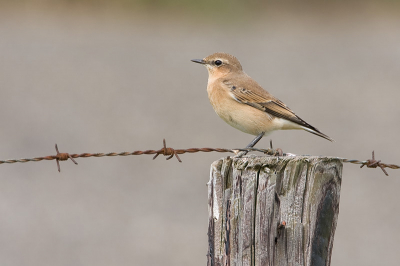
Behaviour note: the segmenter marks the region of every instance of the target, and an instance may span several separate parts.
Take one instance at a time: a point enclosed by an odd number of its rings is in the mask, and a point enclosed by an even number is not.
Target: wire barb
[[[157,158],[159,156],[157,155],[163,154],[165,156],[170,156],[165,160],[169,160],[175,155],[177,159],[180,163],[182,162],[177,153],[173,148],[167,148],[166,145],[166,141],[167,140],[163,139],[163,148],[157,151],[157,153],[153,158],[153,160]]]
[[[61,171],[59,161],[65,161],[69,159],[70,159],[77,165],[79,164],[73,159],[69,153],[61,153],[59,152],[57,144],[55,144],[55,147],[57,154],[55,157],[59,173]]]
[[[362,167],[367,166],[369,168],[375,168],[380,167],[383,172],[384,172],[387,177],[388,175],[388,174],[386,170],[384,168],[385,166],[382,162],[381,164],[381,160],[377,161],[376,159],[375,161],[375,155],[373,150],[372,152],[372,159],[370,159],[363,163],[360,167],[360,168],[364,168]]]

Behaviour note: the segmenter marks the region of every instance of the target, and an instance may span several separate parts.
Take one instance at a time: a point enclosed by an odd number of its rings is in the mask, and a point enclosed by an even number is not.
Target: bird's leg
[[[263,131],[261,134],[260,134],[249,143],[246,147],[247,148],[253,148],[261,139],[265,134]]]
[[[263,131],[261,134],[260,134],[249,143],[246,147],[247,148],[253,148],[261,139],[265,134]],[[237,158],[238,156],[239,158],[247,154],[249,152],[247,151],[242,151],[237,154]]]

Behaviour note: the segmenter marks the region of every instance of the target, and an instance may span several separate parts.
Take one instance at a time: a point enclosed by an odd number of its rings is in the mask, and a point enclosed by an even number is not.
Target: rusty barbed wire
[[[60,170],[59,161],[64,161],[70,159],[76,164],[79,164],[73,159],[76,158],[103,157],[118,156],[143,155],[151,155],[155,154],[153,161],[159,155],[170,156],[165,160],[168,160],[175,156],[179,162],[182,162],[178,155],[179,154],[189,153],[204,152],[219,152],[224,153],[229,152],[234,153],[234,151],[229,149],[215,148],[199,148],[179,149],[175,149],[166,147],[166,142],[164,138],[163,143],[163,148],[156,150],[135,151],[131,152],[122,152],[118,153],[114,152],[106,153],[87,153],[77,154],[61,153],[59,152],[57,144],[55,146],[57,154],[55,155],[31,158],[14,159],[4,160],[0,160],[0,164],[22,163],[31,162],[37,162],[45,160],[56,160],[59,172]]]
[[[361,164],[360,168],[366,166],[369,168],[375,168],[379,167],[385,174],[387,176],[389,175],[385,169],[383,168],[399,169],[400,167],[399,165],[381,163],[381,160],[377,161],[376,159],[375,161],[375,155],[373,150],[372,153],[372,159],[369,159],[365,161],[361,161],[345,159],[342,160],[343,162],[347,162],[357,164]]]
[[[69,159],[77,165],[78,163],[73,159],[76,158],[103,157],[118,156],[143,155],[154,155],[153,160],[157,158],[160,154],[168,157],[165,160],[169,160],[175,156],[179,162],[182,162],[178,155],[186,153],[209,152],[232,153],[237,154],[240,152],[246,153],[252,151],[260,152],[272,156],[296,156],[295,154],[289,153],[283,153],[281,149],[273,149],[272,140],[270,143],[270,149],[261,149],[253,148],[235,149],[213,148],[200,148],[178,149],[174,149],[166,146],[166,142],[164,138],[162,148],[158,150],[151,150],[127,152],[122,152],[118,153],[114,152],[106,153],[86,153],[78,154],[60,153],[56,143],[55,147],[57,154],[48,156],[29,158],[16,159],[4,160],[0,160],[0,164],[22,163],[31,162],[37,162],[45,160],[56,160],[59,173],[61,171],[59,161],[65,161]],[[385,175],[389,176],[385,168],[400,169],[400,165],[382,163],[380,160],[375,160],[375,155],[373,150],[372,155],[372,159],[370,159],[363,161],[338,157],[342,162],[356,164],[361,164],[360,168],[365,166],[369,168],[381,168]]]

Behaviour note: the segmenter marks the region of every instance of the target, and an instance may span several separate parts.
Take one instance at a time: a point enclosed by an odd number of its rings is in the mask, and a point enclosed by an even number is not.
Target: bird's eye
[[[216,66],[220,66],[222,63],[222,61],[220,60],[216,60],[215,63]]]

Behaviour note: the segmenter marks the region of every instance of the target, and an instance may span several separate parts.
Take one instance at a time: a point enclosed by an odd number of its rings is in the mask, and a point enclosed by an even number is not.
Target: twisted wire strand
[[[163,143],[164,147],[158,150],[151,150],[127,152],[122,152],[118,153],[114,152],[106,153],[84,153],[78,154],[60,153],[56,144],[57,155],[53,155],[40,157],[18,159],[0,160],[0,164],[24,163],[29,162],[37,162],[45,160],[56,160],[57,162],[58,170],[60,171],[59,161],[64,161],[70,159],[76,164],[75,158],[104,157],[122,156],[141,155],[155,155],[153,159],[157,158],[157,156],[161,154],[170,157],[166,158],[168,160],[175,156],[179,162],[183,162],[180,159],[179,154],[203,152],[209,152],[232,153],[238,154],[240,152],[244,152],[257,151],[272,156],[297,156],[294,154],[288,153],[284,153],[279,149],[273,149],[271,143],[271,149],[258,149],[254,148],[236,149],[212,148],[199,148],[177,149],[166,147],[166,143],[164,138]],[[400,165],[390,164],[386,164],[379,161],[375,160],[374,152],[372,152],[372,159],[362,161],[353,159],[341,158],[336,158],[345,163],[359,164],[361,167],[366,166],[369,168],[381,168],[385,175],[389,175],[384,168],[400,169]]]

